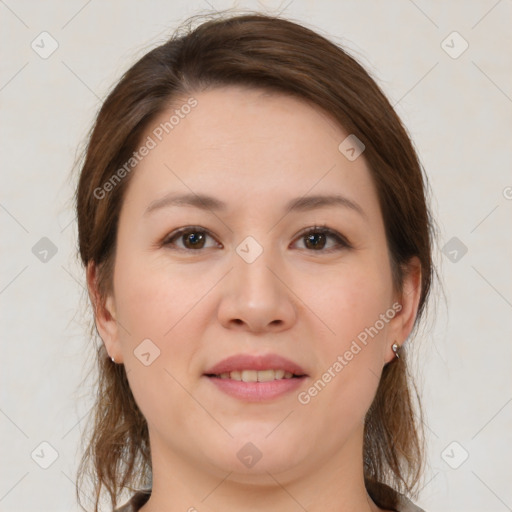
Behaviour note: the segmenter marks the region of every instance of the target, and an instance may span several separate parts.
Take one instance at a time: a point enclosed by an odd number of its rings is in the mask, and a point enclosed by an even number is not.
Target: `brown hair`
[[[348,133],[355,134],[366,146],[364,154],[377,190],[385,227],[395,287],[400,291],[406,264],[416,255],[421,262],[421,295],[415,326],[423,312],[433,276],[431,255],[432,225],[426,201],[427,183],[411,141],[393,108],[369,74],[345,51],[314,31],[282,18],[257,14],[218,16],[182,33],[177,32],[170,40],[146,54],[128,70],[104,102],[90,136],[76,192],[80,258],[85,266],[91,263],[97,268],[98,303],[92,298],[94,308],[101,307],[103,300],[111,290],[119,213],[130,178],[130,173],[99,199],[97,192],[132,156],[152,120],[180,96],[186,96],[209,88],[236,85],[255,87],[296,96],[315,105],[333,117]],[[103,487],[107,490],[114,509],[121,490],[151,485],[151,463],[147,424],[132,395],[123,366],[111,363],[103,343],[99,343],[97,351],[98,377],[92,431],[78,471],[77,495],[88,467],[94,483],[96,512]],[[402,349],[400,358],[385,366],[375,398],[365,418],[364,469],[367,491],[380,507],[394,508],[397,496],[385,484],[399,492],[413,494],[422,472],[424,447],[421,425],[421,409],[416,390],[408,374],[406,353]]]

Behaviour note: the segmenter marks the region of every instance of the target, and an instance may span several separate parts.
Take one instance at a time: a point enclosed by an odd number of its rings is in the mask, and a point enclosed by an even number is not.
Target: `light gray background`
[[[2,330],[0,421],[1,436],[0,511],[76,511],[74,483],[80,436],[91,401],[78,387],[91,353],[82,306],[84,275],[75,257],[76,224],[71,200],[75,180],[69,179],[78,146],[83,142],[97,110],[110,87],[134,61],[169,35],[189,14],[233,7],[281,12],[343,44],[377,79],[409,128],[432,184],[434,212],[441,228],[436,258],[447,298],[439,294],[437,312],[430,315],[429,328],[418,340],[418,374],[427,413],[429,466],[418,503],[430,512],[512,511],[512,385],[512,300],[510,215],[512,207],[511,145],[512,97],[510,49],[512,45],[512,4],[511,0],[449,1],[402,0],[249,2],[207,1],[88,1],[48,2],[0,0],[1,76],[0,80],[2,181],[0,211],[2,261],[0,287]],[[58,253],[43,263],[32,250],[42,237],[49,237]],[[45,60],[31,48],[32,41],[48,50],[50,40],[40,41],[45,30],[58,42],[58,49]],[[448,244],[454,236],[468,249],[466,254]],[[48,442],[59,456],[46,470],[39,466],[52,462],[52,449],[40,443]],[[470,46],[457,58],[451,58],[463,49],[465,40]]]

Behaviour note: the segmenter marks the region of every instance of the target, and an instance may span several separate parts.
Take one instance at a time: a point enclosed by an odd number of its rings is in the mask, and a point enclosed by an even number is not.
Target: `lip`
[[[245,354],[239,354],[224,359],[205,372],[204,376],[221,391],[234,398],[248,402],[260,402],[274,399],[289,393],[300,387],[308,376],[300,365],[288,359],[276,354],[255,355]],[[233,371],[250,370],[262,371],[267,369],[282,370],[295,374],[291,379],[280,379],[264,382],[247,382],[228,379],[222,379],[216,375]]]
[[[227,379],[223,379],[216,377],[205,377],[218,389],[228,395],[239,400],[250,402],[261,402],[275,399],[292,392],[302,385],[306,377],[302,377],[276,380],[265,382],[246,382]]]
[[[238,354],[229,357],[216,364],[205,372],[206,376],[220,375],[222,373],[226,373],[234,371],[249,370],[255,370],[260,371],[270,369],[276,370],[281,369],[292,373],[299,376],[307,376],[303,368],[296,363],[284,357],[274,354],[257,355],[243,354]]]

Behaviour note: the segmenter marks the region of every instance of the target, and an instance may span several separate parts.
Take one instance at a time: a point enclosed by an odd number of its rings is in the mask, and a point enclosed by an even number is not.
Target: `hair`
[[[394,286],[400,292],[410,258],[418,257],[421,267],[421,290],[415,328],[424,311],[434,272],[432,257],[433,224],[427,204],[428,183],[410,139],[397,114],[369,73],[344,50],[315,31],[280,17],[257,14],[217,15],[194,28],[178,31],[165,43],[148,52],[125,73],[103,103],[88,139],[75,197],[78,223],[79,253],[84,266],[95,265],[98,303],[90,296],[95,312],[112,290],[117,231],[120,211],[132,173],[128,173],[106,192],[105,184],[129,161],[154,119],[180,98],[213,88],[237,85],[290,95],[312,104],[329,115],[346,131],[357,136],[365,145],[364,155],[377,191],[385,228]],[[80,485],[87,474],[93,480],[96,512],[102,493],[106,490],[115,509],[121,491],[150,485],[152,476],[147,424],[133,397],[123,365],[112,364],[102,342],[97,345],[97,380],[92,429],[78,471],[77,497],[80,504]],[[408,371],[406,351],[402,350],[399,358],[385,365],[373,402],[365,417],[363,451],[365,485],[372,499],[381,507],[394,508],[398,492],[413,495],[423,472],[424,443],[421,407],[417,390]]]

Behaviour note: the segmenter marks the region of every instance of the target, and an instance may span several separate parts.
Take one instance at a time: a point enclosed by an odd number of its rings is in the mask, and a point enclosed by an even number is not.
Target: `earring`
[[[116,363],[114,357],[111,357],[112,362],[115,364]]]
[[[401,348],[401,346],[395,342],[394,342],[392,346],[392,349],[395,354],[396,358],[400,358],[399,351]]]

